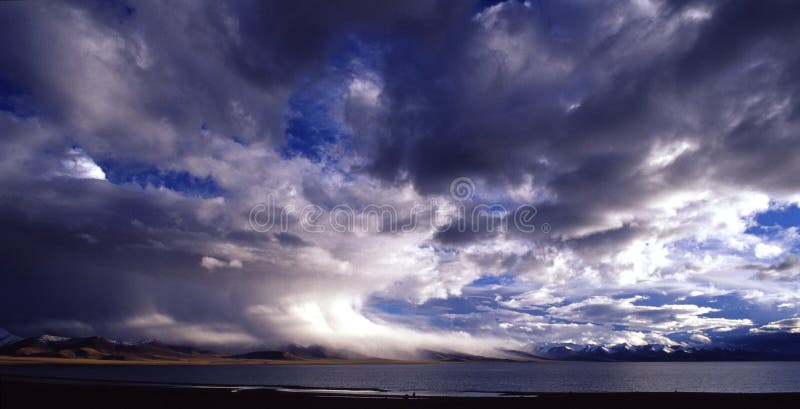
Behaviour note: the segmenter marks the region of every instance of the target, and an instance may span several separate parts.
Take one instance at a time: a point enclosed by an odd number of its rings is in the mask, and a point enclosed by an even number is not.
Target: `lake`
[[[800,362],[554,362],[550,363],[479,363],[443,364],[340,365],[230,365],[208,366],[107,366],[103,365],[69,366],[0,366],[0,374],[92,380],[106,380],[122,382],[145,382],[178,384],[256,386],[274,386],[349,389],[376,389],[397,392],[415,392],[419,394],[456,394],[468,392],[667,392],[800,392]]]

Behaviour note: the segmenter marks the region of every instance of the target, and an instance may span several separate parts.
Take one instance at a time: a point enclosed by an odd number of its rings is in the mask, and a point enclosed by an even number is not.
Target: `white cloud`
[[[796,333],[800,333],[800,317],[794,317],[771,322],[757,328],[753,328],[749,331],[758,333],[781,332]]]
[[[585,321],[605,325],[623,325],[633,329],[655,331],[668,334],[672,333],[705,330],[728,330],[739,327],[753,325],[752,321],[744,319],[711,318],[704,315],[720,310],[709,307],[703,307],[691,304],[669,304],[657,306],[636,304],[647,298],[640,296],[618,299],[605,296],[594,296],[578,302],[561,306],[551,307],[546,311],[553,317],[581,322]]]
[[[763,243],[759,243],[755,245],[754,253],[757,258],[763,259],[767,259],[775,257],[783,253],[783,249],[780,247],[775,245]]]
[[[522,309],[559,303],[563,301],[565,297],[558,297],[553,294],[555,290],[551,288],[540,288],[542,289],[528,291],[513,297],[509,300],[499,302],[499,304],[509,308]]]
[[[380,95],[381,91],[380,85],[368,79],[358,78],[354,78],[348,87],[349,97],[355,99],[360,103],[369,106],[374,106],[378,104],[378,99]]]
[[[84,151],[79,148],[72,148],[65,154],[65,158],[61,160],[62,169],[55,173],[60,176],[66,176],[79,179],[94,179],[105,180],[106,176],[104,172]]]
[[[229,262],[224,261],[210,256],[203,256],[200,263],[201,266],[209,270],[228,267],[233,268],[241,268],[244,266],[240,260],[234,259]]]
[[[422,330],[382,320],[377,317],[369,317],[363,314],[361,300],[342,297],[329,297],[324,300],[311,300],[303,301],[296,298],[283,305],[274,306],[262,305],[251,306],[248,310],[249,318],[260,325],[269,325],[279,329],[282,336],[297,342],[310,343],[322,343],[336,347],[347,348],[370,356],[387,357],[412,357],[417,349],[454,350],[493,356],[497,354],[497,347],[521,347],[522,343],[514,342],[491,336],[478,336],[462,331],[450,331],[435,329]]]
[[[137,333],[164,342],[179,344],[207,345],[230,348],[235,347],[251,347],[259,344],[259,340],[248,334],[235,325],[227,323],[201,323],[181,322],[168,315],[157,312],[143,314],[131,317],[119,323],[112,325],[112,330],[120,334]]]

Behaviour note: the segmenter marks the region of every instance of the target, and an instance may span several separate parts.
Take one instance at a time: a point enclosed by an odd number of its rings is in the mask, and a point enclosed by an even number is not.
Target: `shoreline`
[[[360,408],[393,408],[397,407],[430,408],[450,407],[486,409],[490,405],[498,404],[506,408],[587,408],[610,407],[619,408],[666,407],[697,408],[722,407],[792,407],[800,402],[800,393],[715,393],[691,392],[572,393],[525,393],[499,392],[491,394],[466,392],[462,394],[444,395],[411,394],[402,392],[384,392],[377,390],[348,390],[308,388],[148,384],[55,381],[51,379],[23,379],[13,376],[1,376],[0,381],[0,406],[5,409],[49,407],[102,408],[234,408],[294,407],[323,408],[339,407]]]

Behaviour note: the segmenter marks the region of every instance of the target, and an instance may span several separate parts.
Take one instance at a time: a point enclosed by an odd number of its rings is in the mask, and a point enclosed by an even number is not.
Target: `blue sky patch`
[[[500,285],[504,286],[511,285],[515,282],[515,276],[507,274],[501,275],[485,275],[475,280],[468,285],[472,286],[483,287],[483,286]]]
[[[107,180],[115,184],[136,184],[143,188],[149,186],[169,189],[186,195],[207,198],[223,196],[224,191],[214,180],[211,176],[199,177],[185,171],[171,170],[163,171],[151,165],[141,164],[122,164],[115,161],[108,160],[97,162],[105,173]]]
[[[0,111],[10,112],[16,116],[24,118],[28,118],[34,116],[36,112],[33,108],[30,94],[14,82],[5,80],[0,77]]]
[[[800,208],[796,205],[792,205],[766,211],[756,216],[755,221],[762,226],[776,226],[784,228],[795,227],[800,226]]]
[[[756,215],[754,219],[755,223],[745,231],[750,234],[769,237],[773,237],[779,233],[783,229],[800,226],[800,208],[796,205],[791,205],[787,206],[777,207]]]
[[[332,114],[331,110],[333,105],[337,104],[342,97],[342,90],[337,89],[331,84],[313,82],[309,84],[290,98],[289,104],[290,112],[287,122],[286,135],[286,145],[282,154],[287,157],[303,156],[314,162],[319,162],[330,157],[326,151],[329,146],[348,136],[341,129],[339,124]]]
[[[368,44],[355,35],[350,35],[347,40],[330,55],[328,67],[320,77],[309,79],[293,93],[288,102],[288,111],[286,115],[285,144],[281,152],[283,158],[304,157],[316,163],[336,164],[338,158],[352,151],[346,142],[350,135],[341,122],[343,102],[347,95],[350,82],[355,77],[376,69],[377,62],[382,51],[377,47]],[[342,144],[338,149],[330,149],[335,144]]]

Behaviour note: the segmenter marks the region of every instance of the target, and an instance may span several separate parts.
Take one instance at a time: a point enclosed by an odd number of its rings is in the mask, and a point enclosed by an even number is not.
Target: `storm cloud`
[[[322,344],[397,357],[415,349],[446,347],[475,352],[542,342],[617,343],[711,342],[725,332],[795,332],[800,306],[797,224],[787,215],[800,204],[800,42],[800,5],[791,1],[597,1],[454,2],[430,1],[170,2],[69,2],[3,3],[0,10],[0,326],[15,334],[103,335],[125,339],[156,338],[171,342],[239,349],[290,342]],[[309,217],[341,221],[342,208],[369,229],[309,229]],[[268,231],[253,227],[253,215],[287,215]],[[470,181],[471,194],[459,197],[450,189],[454,180]],[[484,219],[468,220],[457,209],[486,211]],[[529,215],[535,228],[521,230],[513,222]],[[397,216],[363,210],[394,208]],[[443,228],[442,215],[455,221]]]

